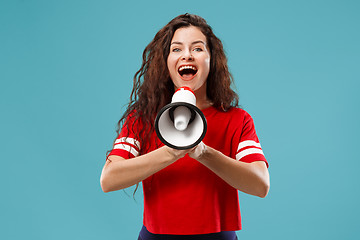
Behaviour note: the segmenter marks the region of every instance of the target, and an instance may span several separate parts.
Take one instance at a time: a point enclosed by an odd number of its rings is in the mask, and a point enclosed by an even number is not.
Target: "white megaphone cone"
[[[160,140],[167,146],[177,149],[188,149],[193,147],[200,143],[205,136],[207,125],[205,117],[201,111],[201,110],[196,107],[196,99],[195,95],[191,89],[187,87],[180,87],[174,94],[172,98],[172,102],[161,109],[155,120],[155,130]]]

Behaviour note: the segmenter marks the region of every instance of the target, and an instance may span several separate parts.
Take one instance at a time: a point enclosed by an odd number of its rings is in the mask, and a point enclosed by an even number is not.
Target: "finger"
[[[200,142],[190,153],[189,151],[189,156],[195,159],[196,159],[200,158],[202,154],[206,151],[206,145],[202,142]]]

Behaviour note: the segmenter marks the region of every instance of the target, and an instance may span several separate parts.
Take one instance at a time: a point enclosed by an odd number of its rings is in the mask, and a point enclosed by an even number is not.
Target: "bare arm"
[[[184,151],[175,150],[165,146],[160,148],[146,154],[133,158],[129,159],[125,159],[119,156],[113,155],[109,156],[103,168],[100,180],[101,186],[103,191],[106,192],[114,191],[126,188],[138,183],[143,180],[164,168],[168,166],[177,160],[185,155],[189,150],[182,150]]]
[[[195,149],[194,154],[190,154],[190,156],[195,158],[201,163],[207,167],[230,185],[235,188],[243,192],[253,195],[261,197],[265,197],[268,193],[270,186],[269,173],[266,164],[262,161],[258,161],[250,163],[241,162],[231,158],[216,150],[210,147],[203,145],[203,148],[200,153],[196,153],[198,149]]]

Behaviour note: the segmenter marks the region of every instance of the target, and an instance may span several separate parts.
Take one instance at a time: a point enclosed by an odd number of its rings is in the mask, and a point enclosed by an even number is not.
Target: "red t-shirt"
[[[231,186],[202,164],[187,155],[171,165],[159,171],[143,181],[144,205],[144,224],[150,232],[157,234],[204,234],[225,231],[235,231],[241,229],[241,220],[238,193],[236,189]],[[244,110],[237,108],[232,108],[226,112],[219,111],[213,107],[202,110],[207,120],[207,132],[203,140],[204,144],[213,148],[234,159],[246,162],[263,161],[268,165],[261,148],[251,116]],[[135,123],[127,123],[133,125],[129,131],[124,127],[114,144],[114,148],[109,155],[117,155],[128,159],[139,155],[141,148],[139,141],[135,138],[132,129],[142,129]],[[150,152],[163,145],[157,137],[154,131],[151,136]]]

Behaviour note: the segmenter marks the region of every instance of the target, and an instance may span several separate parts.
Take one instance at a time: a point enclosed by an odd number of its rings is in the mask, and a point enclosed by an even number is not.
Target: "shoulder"
[[[221,126],[225,126],[226,128],[233,129],[241,129],[246,125],[252,122],[252,118],[248,112],[241,108],[236,107],[232,107],[226,111],[212,107],[212,108],[205,112],[205,116],[209,124],[214,123],[216,127],[216,128],[220,128]]]
[[[249,115],[249,113],[243,109],[238,107],[232,107],[226,112],[228,112],[234,115],[242,116]]]
[[[142,116],[141,112],[136,110],[137,109],[134,109],[125,114],[125,125],[143,125],[142,122]]]
[[[220,116],[225,118],[228,117],[235,120],[238,119],[236,120],[242,119],[246,119],[251,118],[250,114],[245,110],[241,108],[237,107],[232,107],[226,111],[213,108],[213,111],[216,112],[217,115],[221,115]]]

